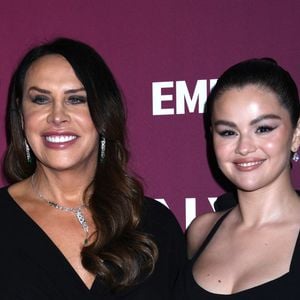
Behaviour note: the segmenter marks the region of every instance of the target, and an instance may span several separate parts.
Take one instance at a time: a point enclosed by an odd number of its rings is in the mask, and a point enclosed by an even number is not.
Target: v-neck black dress
[[[300,298],[300,235],[298,235],[291,262],[289,272],[275,279],[251,288],[232,294],[225,295],[223,294],[216,294],[208,291],[201,287],[194,279],[192,271],[194,263],[204,250],[213,237],[216,232],[230,211],[227,211],[218,221],[212,229],[194,257],[190,260],[188,262],[181,278],[178,283],[176,295],[175,299],[182,300],[240,300],[264,300],[268,299],[277,300],[295,300]]]
[[[185,244],[182,231],[174,216],[166,207],[154,200],[145,197],[141,229],[152,235],[159,249],[159,257],[154,271],[151,276],[142,283],[131,288],[124,292],[113,295],[97,276],[90,290],[88,289],[74,270],[59,250],[44,232],[16,203],[9,194],[6,187],[0,189],[0,295],[0,299],[7,300],[17,300],[21,299],[28,300],[46,299],[57,300],[79,299],[108,300],[116,299],[145,300],[151,299],[160,300],[172,299],[172,293],[177,276],[185,260]]]

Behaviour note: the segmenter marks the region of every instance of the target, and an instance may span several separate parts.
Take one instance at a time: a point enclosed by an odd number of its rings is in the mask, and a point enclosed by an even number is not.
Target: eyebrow
[[[264,120],[272,119],[281,120],[281,117],[277,115],[273,114],[264,114],[266,115],[262,115],[256,118],[250,122],[250,125],[254,125]],[[233,122],[225,120],[218,120],[212,125],[216,126],[221,125],[228,126],[233,128],[237,128],[237,125]]]
[[[31,91],[33,90],[37,91],[41,93],[47,94],[51,94],[52,93],[48,90],[43,89],[35,86],[32,87],[28,89],[30,90],[27,91]],[[78,92],[83,91],[85,91],[85,88],[83,87],[81,88],[75,89],[71,89],[64,92],[64,94],[69,94]]]
[[[76,93],[81,91],[85,91],[85,89],[83,86],[82,88],[76,89],[71,89],[64,92],[64,94]]]
[[[259,117],[255,119],[250,122],[250,125],[255,125],[255,124],[260,122],[261,121],[268,119],[274,119],[281,120],[281,117],[277,115],[273,114],[268,114],[260,116]]]
[[[30,92],[30,91],[34,90],[42,93],[49,94],[50,94],[50,91],[43,89],[33,86],[34,87],[30,87],[28,91]]]

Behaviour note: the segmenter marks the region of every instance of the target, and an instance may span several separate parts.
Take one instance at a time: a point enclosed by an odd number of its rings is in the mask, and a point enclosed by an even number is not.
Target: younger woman
[[[215,153],[220,168],[224,174],[237,188],[238,205],[224,213],[209,213],[195,219],[187,233],[189,262],[185,275],[185,299],[298,299],[300,291],[300,241],[299,237],[300,221],[300,200],[291,183],[290,168],[292,155],[297,161],[297,152],[300,142],[300,133],[299,118],[300,108],[297,88],[289,73],[271,59],[251,59],[237,64],[228,69],[220,78],[208,98],[206,116],[209,120]]]

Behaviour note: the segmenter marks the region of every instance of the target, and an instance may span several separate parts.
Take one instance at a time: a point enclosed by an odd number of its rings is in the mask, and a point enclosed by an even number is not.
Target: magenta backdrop
[[[1,137],[0,154],[2,158],[5,148],[4,117],[7,88],[10,76],[18,61],[27,49],[39,42],[48,40],[58,36],[64,36],[79,39],[90,44],[99,51],[113,71],[126,97],[128,112],[129,139],[131,151],[131,166],[144,180],[146,193],[157,199],[164,199],[177,217],[184,229],[186,225],[186,198],[195,198],[197,215],[211,209],[207,198],[219,195],[223,190],[213,179],[207,163],[201,112],[191,109],[182,114],[177,114],[182,94],[182,89],[175,90],[184,81],[192,98],[197,80],[208,80],[217,78],[222,71],[230,65],[246,58],[272,56],[282,65],[289,70],[299,86],[300,82],[300,40],[299,36],[300,20],[300,2],[296,0],[258,0],[254,1],[238,0],[163,0],[104,0],[55,0],[49,1],[31,0],[23,1],[11,0],[0,4],[0,121],[0,131]],[[156,87],[158,82],[168,82],[170,88],[161,89],[161,94],[168,95],[173,100],[163,101],[152,93],[152,82]],[[172,114],[168,115],[153,115],[152,106],[154,101],[166,113],[168,107]],[[293,168],[293,179],[296,187],[300,188],[299,165]],[[188,219],[194,216],[194,207],[187,208]],[[2,176],[0,186],[6,184]],[[201,88],[201,92],[206,92],[205,88]]]

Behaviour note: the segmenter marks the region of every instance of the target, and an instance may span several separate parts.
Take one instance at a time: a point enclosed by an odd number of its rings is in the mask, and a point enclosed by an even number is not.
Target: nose
[[[252,137],[244,136],[240,135],[235,151],[236,154],[241,154],[239,155],[245,156],[248,154],[256,151],[256,146],[254,142],[251,138]]]
[[[54,102],[47,117],[47,121],[48,123],[52,123],[56,125],[60,125],[62,123],[68,122],[70,119],[70,117],[67,111],[67,109],[63,103],[58,103]]]

